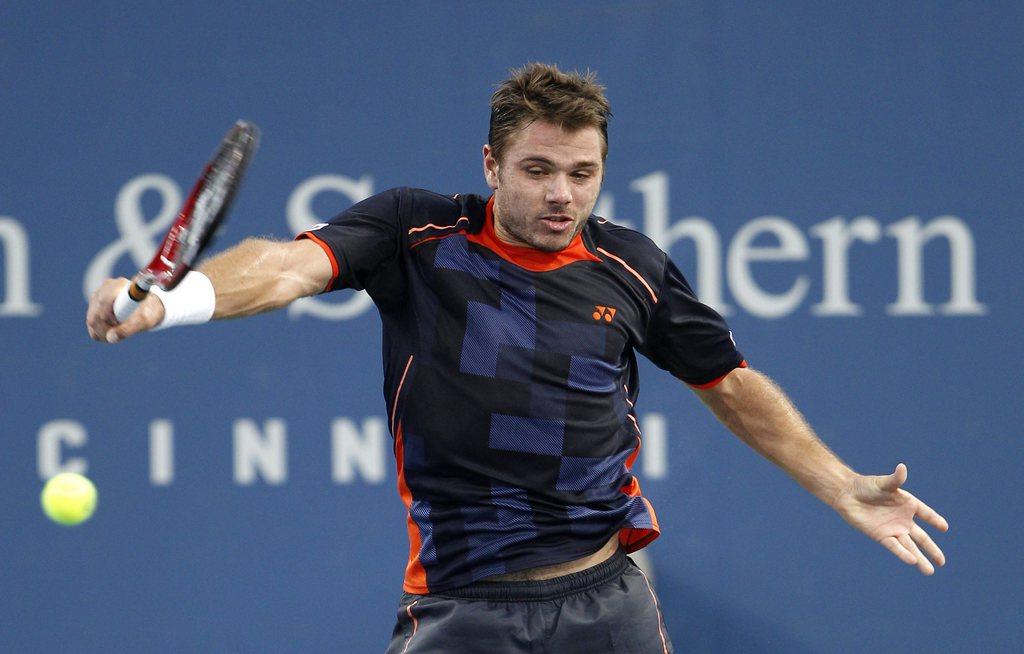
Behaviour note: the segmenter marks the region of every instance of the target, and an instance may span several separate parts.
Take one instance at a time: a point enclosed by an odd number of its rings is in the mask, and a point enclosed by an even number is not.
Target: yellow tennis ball
[[[89,479],[77,473],[60,473],[48,480],[42,491],[40,499],[43,510],[49,518],[58,523],[65,525],[76,525],[86,520],[94,513],[97,503],[97,490]]]

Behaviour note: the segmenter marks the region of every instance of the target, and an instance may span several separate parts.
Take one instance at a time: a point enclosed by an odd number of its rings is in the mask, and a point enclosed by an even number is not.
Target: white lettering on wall
[[[811,307],[812,314],[823,316],[860,316],[863,312],[860,306],[849,300],[849,247],[857,240],[873,243],[881,239],[881,229],[877,220],[867,216],[858,217],[848,224],[839,216],[811,227],[810,233],[823,240],[823,300]]]
[[[0,216],[0,242],[3,248],[3,296],[0,302],[0,317],[29,317],[38,316],[43,308],[30,300],[30,280],[29,247],[27,235],[22,225],[10,217]]]
[[[664,171],[656,171],[631,182],[630,189],[642,193],[644,201],[644,233],[667,253],[674,243],[683,237],[694,240],[696,256],[696,292],[701,301],[715,309],[723,315],[729,315],[732,310],[724,301],[722,293],[722,277],[721,244],[718,232],[710,222],[699,216],[687,217],[669,226],[669,177]]]
[[[811,284],[805,275],[799,275],[788,291],[778,294],[766,292],[754,280],[750,267],[750,262],[801,261],[808,259],[808,244],[803,234],[788,220],[775,216],[763,216],[744,225],[735,236],[730,246],[728,257],[728,278],[734,298],[751,314],[764,318],[780,318],[792,312],[802,301]],[[778,242],[777,246],[754,246],[753,242],[762,234],[771,234]]]
[[[659,480],[667,477],[668,463],[667,458],[667,422],[663,414],[657,413],[647,413],[642,416],[641,421],[643,433],[643,439],[640,454],[642,466],[642,474],[646,479]]]
[[[332,458],[332,478],[334,482],[344,484],[352,483],[358,474],[367,482],[373,484],[382,483],[386,477],[386,468],[385,461],[387,450],[386,422],[381,417],[369,417],[362,420],[362,430],[349,418],[339,418],[332,421],[331,426]]]
[[[988,309],[976,299],[975,276],[975,247],[971,231],[963,221],[954,216],[939,216],[923,226],[918,216],[910,216],[887,227],[885,232],[898,240],[898,296],[896,302],[887,306],[887,314],[903,316],[932,315],[933,309],[924,299],[923,268],[923,247],[929,240],[941,236],[949,242],[951,291],[950,300],[939,308],[940,313],[947,315],[984,315]]]
[[[63,458],[62,448],[81,448],[87,443],[87,433],[85,427],[79,422],[68,419],[57,419],[45,423],[37,433],[37,471],[40,479],[46,480],[57,474],[64,472],[71,472],[81,474],[86,474],[88,467],[86,460],[80,457],[70,458]]]
[[[122,237],[107,246],[97,254],[87,268],[83,281],[83,293],[87,300],[94,290],[100,286],[104,279],[114,276],[114,267],[124,255],[130,254],[135,268],[140,268],[151,260],[166,231],[174,220],[181,206],[182,200],[180,189],[172,179],[162,174],[151,173],[135,177],[123,186],[115,201],[115,222]],[[144,194],[154,192],[160,196],[161,204],[157,215],[147,222],[143,213],[142,200]]]
[[[235,483],[241,485],[253,485],[258,476],[271,485],[282,485],[287,479],[286,425],[283,419],[273,418],[265,421],[262,429],[252,419],[236,419],[233,424],[234,476]]]
[[[166,419],[154,419],[149,426],[149,443],[150,469],[149,476],[151,484],[155,486],[169,486],[174,480],[174,439],[173,423]]]
[[[357,180],[341,175],[320,175],[308,179],[300,184],[292,193],[287,203],[286,211],[288,224],[294,234],[298,234],[309,229],[318,223],[325,222],[325,218],[316,216],[312,204],[318,194],[330,191],[338,193],[348,198],[353,204],[373,195],[373,178],[366,174]],[[343,320],[353,318],[363,313],[372,306],[372,300],[364,290],[352,294],[350,298],[343,302],[328,302],[315,297],[302,298],[292,303],[288,308],[288,315],[293,318],[308,315],[329,320]]]

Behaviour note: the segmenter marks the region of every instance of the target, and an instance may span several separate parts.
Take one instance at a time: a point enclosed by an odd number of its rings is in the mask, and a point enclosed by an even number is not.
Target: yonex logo
[[[599,321],[603,318],[607,322],[611,322],[617,310],[613,307],[610,307],[595,305],[595,312],[591,315],[594,319]]]

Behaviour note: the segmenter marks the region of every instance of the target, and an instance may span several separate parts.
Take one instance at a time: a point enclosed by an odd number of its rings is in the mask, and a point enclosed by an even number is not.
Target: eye
[[[584,171],[577,171],[571,174],[573,178],[579,180],[584,180],[588,179],[592,176],[591,173]]]

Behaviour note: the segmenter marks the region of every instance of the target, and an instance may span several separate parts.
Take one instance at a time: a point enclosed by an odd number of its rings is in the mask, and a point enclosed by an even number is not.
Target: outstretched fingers
[[[945,557],[942,551],[927,533],[919,526],[915,524],[910,531],[910,535],[912,539],[925,554],[940,567],[945,564]]]
[[[908,473],[906,465],[900,462],[891,474],[873,477],[875,492],[869,485],[861,500],[862,504],[870,506],[863,509],[865,514],[860,521],[868,527],[858,526],[866,533],[873,534],[879,543],[905,563],[916,566],[923,575],[934,575],[936,566],[945,566],[946,559],[942,551],[916,520],[920,518],[922,522],[944,532],[949,528],[948,522],[930,507],[902,488],[907,481]]]
[[[917,562],[915,555],[909,550],[894,536],[888,536],[878,541],[904,562],[910,565],[915,565]]]
[[[917,499],[918,505],[915,515],[934,527],[944,532],[950,528],[945,518],[938,513],[933,509],[915,497]]]
[[[929,575],[934,574],[935,570],[931,563],[920,550],[917,545],[908,533],[900,536],[899,541],[902,546],[913,554],[915,561],[917,567],[922,574]]]

